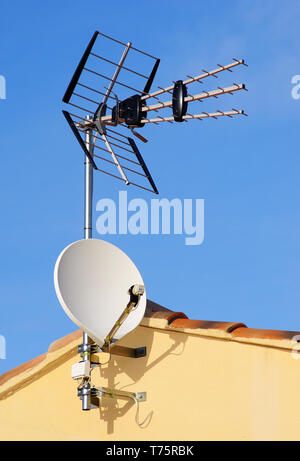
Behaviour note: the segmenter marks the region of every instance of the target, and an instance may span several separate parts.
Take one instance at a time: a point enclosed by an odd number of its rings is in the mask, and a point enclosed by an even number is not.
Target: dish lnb
[[[131,289],[132,294],[136,296],[140,296],[144,294],[145,290],[145,287],[142,285],[134,285]]]

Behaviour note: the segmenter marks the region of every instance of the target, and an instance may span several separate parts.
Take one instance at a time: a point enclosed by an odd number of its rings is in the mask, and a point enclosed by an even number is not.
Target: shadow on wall
[[[103,386],[112,389],[119,389],[133,391],[141,391],[141,389],[131,389],[132,384],[137,384],[143,375],[154,367],[159,363],[167,359],[170,355],[181,356],[185,347],[185,342],[187,339],[187,335],[181,335],[171,332],[160,330],[159,333],[168,336],[161,343],[161,348],[157,357],[157,350],[152,353],[153,344],[155,340],[154,337],[157,332],[151,328],[143,327],[139,327],[146,331],[143,337],[143,344],[138,340],[136,332],[130,335],[130,346],[128,342],[129,337],[127,336],[126,346],[135,347],[147,346],[147,353],[146,357],[134,359],[113,355],[111,355],[110,362],[99,367],[100,379]],[[107,434],[114,434],[114,424],[117,418],[124,416],[135,404],[134,400],[130,400],[121,398],[112,398],[108,396],[104,396],[99,399],[99,418],[107,423]],[[123,375],[122,382],[126,374],[131,381],[121,387],[119,379],[117,378]],[[141,428],[145,428],[149,425],[151,418],[148,418],[147,423]],[[122,346],[122,339],[117,343]]]

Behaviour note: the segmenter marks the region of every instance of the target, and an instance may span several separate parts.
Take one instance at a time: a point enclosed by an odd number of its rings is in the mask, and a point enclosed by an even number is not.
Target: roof
[[[297,342],[293,338],[300,333],[295,331],[269,330],[248,328],[244,323],[218,321],[196,320],[188,318],[186,314],[168,309],[154,302],[147,300],[146,312],[140,326],[171,331],[170,330],[191,335],[205,336],[237,342],[242,342],[255,345],[260,346],[292,350]],[[61,363],[77,354],[77,346],[82,334],[82,330],[77,330],[51,343],[47,352],[5,373],[0,376],[0,399],[7,397],[18,389],[25,386]]]

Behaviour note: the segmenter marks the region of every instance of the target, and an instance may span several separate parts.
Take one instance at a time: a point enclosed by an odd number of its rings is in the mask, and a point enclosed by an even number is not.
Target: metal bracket
[[[82,379],[81,383],[77,389],[78,395],[82,401],[82,409],[87,410],[97,407],[97,400],[99,396],[105,395],[131,398],[137,402],[146,400],[146,393],[130,393],[102,387],[98,388],[90,384],[91,372],[93,369],[101,364],[99,357],[91,355],[100,352],[106,352],[132,358],[138,358],[146,356],[146,347],[131,348],[114,345],[115,340],[114,336],[133,308],[137,306],[141,296],[144,294],[144,286],[136,284],[130,287],[128,292],[130,296],[129,302],[119,318],[110,331],[101,347],[97,344],[88,341],[78,346],[78,352],[81,356],[83,360],[72,366],[72,379]]]
[[[91,355],[96,353],[107,352],[113,355],[117,355],[130,358],[141,358],[147,356],[147,350],[146,346],[139,347],[135,348],[126,347],[124,346],[112,345],[108,351],[103,351],[99,345],[95,344],[91,344],[85,345],[82,344],[78,346],[78,352],[82,357],[85,355]],[[96,365],[100,364],[98,357],[93,355],[91,365]]]
[[[132,348],[121,346],[119,346],[115,345],[114,347],[113,345],[109,351],[112,355],[117,355],[132,358],[141,358],[146,356],[147,354],[147,350],[146,346],[136,348]]]
[[[93,395],[95,395],[99,397],[107,396],[111,398],[132,398],[133,400],[137,400],[138,402],[142,402],[146,401],[147,396],[147,392],[130,392],[116,389],[112,389],[105,387],[99,387],[97,388],[93,388]]]
[[[111,398],[130,398],[138,402],[145,402],[147,399],[147,392],[131,392],[120,390],[103,387],[91,387],[87,385],[77,389],[77,394],[82,401],[85,397],[89,399],[91,409],[98,408],[100,405],[99,398],[105,396]]]

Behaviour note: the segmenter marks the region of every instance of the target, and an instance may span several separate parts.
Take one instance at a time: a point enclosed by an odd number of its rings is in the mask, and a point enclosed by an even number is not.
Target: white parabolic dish
[[[62,307],[71,320],[86,333],[101,347],[107,335],[126,307],[130,299],[128,291],[135,284],[144,285],[143,279],[135,265],[127,255],[117,247],[105,241],[94,239],[85,239],[72,243],[63,250],[57,259],[54,271],[54,283],[57,296]],[[146,291],[141,297],[138,305],[128,316],[115,335],[114,339],[120,339],[138,326],[144,316],[146,305]]]

